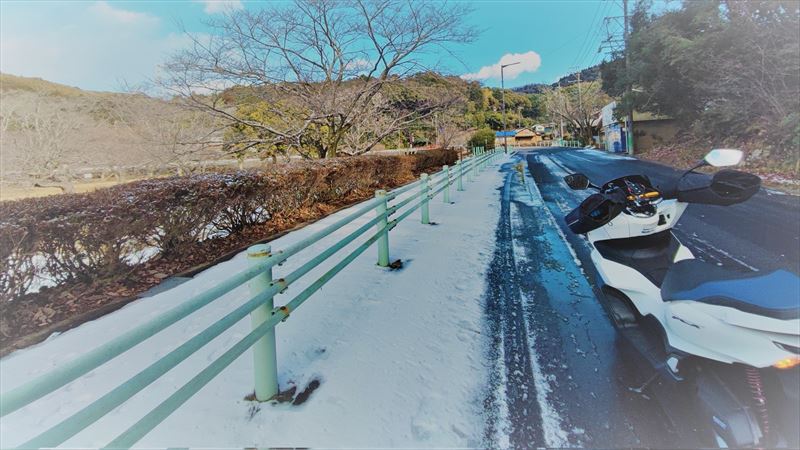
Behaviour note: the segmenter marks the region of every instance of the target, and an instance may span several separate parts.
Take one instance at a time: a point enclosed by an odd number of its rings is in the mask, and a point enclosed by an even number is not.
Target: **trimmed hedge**
[[[457,159],[456,151],[435,150],[412,155],[364,156],[270,166],[264,169],[145,180],[88,193],[35,198],[0,203],[0,301],[6,304],[26,295],[37,277],[49,279],[59,285],[78,283],[98,285],[119,282],[153,258],[178,259],[214,240],[233,238],[265,224],[294,223],[309,215],[309,208],[346,204],[370,197],[376,189],[392,187],[411,181],[421,172],[452,163]],[[143,257],[143,251],[158,252],[155,256]],[[212,253],[205,260],[221,256]]]

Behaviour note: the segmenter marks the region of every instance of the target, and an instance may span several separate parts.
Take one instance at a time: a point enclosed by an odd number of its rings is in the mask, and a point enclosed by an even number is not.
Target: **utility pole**
[[[630,18],[628,11],[628,6],[629,0],[622,0],[623,12],[623,16],[609,16],[604,19],[604,23],[607,37],[602,43],[598,51],[610,50],[615,58],[624,50],[626,77],[628,81],[626,88],[626,94],[629,99],[631,98],[632,86],[630,79],[630,54],[629,50]],[[626,142],[626,146],[628,154],[633,154],[634,150],[633,127],[633,105],[631,104],[625,118]],[[622,32],[620,37],[620,27]]]
[[[504,91],[504,68],[518,64],[520,62],[508,63],[510,64],[501,65],[501,93],[503,116],[503,129],[504,149],[504,153],[508,153],[506,123],[506,109]]]
[[[579,102],[579,107],[582,112],[582,104],[581,81],[581,71],[580,67],[576,66],[572,66],[569,70],[574,70],[576,71]]]
[[[625,54],[626,77],[628,81],[627,92],[628,98],[631,99],[632,95],[631,91],[632,87],[630,77],[630,62],[629,39],[629,25],[628,4],[628,0],[623,0],[624,26],[624,33],[623,35]],[[629,104],[628,113],[626,119],[626,132],[627,150],[629,155],[634,155],[633,118],[633,105]]]
[[[563,124],[563,116],[559,114],[560,125],[559,126],[559,136],[560,144],[563,144],[563,137],[564,133]],[[558,81],[559,91],[561,91],[560,78]],[[566,99],[565,102],[565,106],[564,110],[566,111]],[[559,92],[560,93],[563,97],[563,92]]]
[[[578,66],[574,66],[569,69],[572,70],[576,70],[577,78],[577,83],[579,102],[579,111],[581,120],[584,119],[584,111],[582,105],[582,101],[581,78],[581,70]],[[587,118],[587,126],[591,126],[590,124],[591,120]],[[584,130],[581,124],[578,125],[581,126],[581,130]]]
[[[578,83],[579,107],[579,111],[583,119],[584,113],[584,111],[582,105],[581,83],[581,73],[579,69],[577,73]],[[587,122],[587,126],[591,125]],[[586,121],[589,122],[591,121],[589,120]]]

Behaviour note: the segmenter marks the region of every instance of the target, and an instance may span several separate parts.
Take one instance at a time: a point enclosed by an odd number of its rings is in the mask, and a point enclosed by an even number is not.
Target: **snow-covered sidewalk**
[[[483,299],[486,268],[492,256],[499,210],[500,164],[509,160],[501,156],[473,182],[465,182],[466,192],[451,191],[452,205],[444,205],[440,195],[430,202],[432,225],[422,225],[416,212],[390,232],[390,259],[402,259],[405,267],[395,272],[376,266],[377,249],[370,248],[276,328],[281,390],[293,384],[301,391],[314,379],[322,383],[302,406],[251,402],[243,399],[253,391],[252,355],[247,352],[136,445],[144,447],[307,447],[484,447],[484,400],[489,369],[484,361],[485,341]],[[0,448],[19,445],[86,406],[247,300],[249,291],[244,285],[80,379],[18,411],[0,419]],[[176,306],[184,300],[247,266],[246,255],[241,253],[231,260],[211,268],[172,290],[135,302],[111,314],[0,360],[0,392],[5,392]],[[65,447],[99,447],[109,442],[250,331],[250,319],[244,319],[136,396],[64,444]],[[285,275],[373,217],[368,214],[295,256],[275,270],[275,278]],[[304,277],[274,301],[277,306],[288,301],[361,242],[357,241]],[[357,205],[271,242],[273,250],[284,248],[352,212]]]

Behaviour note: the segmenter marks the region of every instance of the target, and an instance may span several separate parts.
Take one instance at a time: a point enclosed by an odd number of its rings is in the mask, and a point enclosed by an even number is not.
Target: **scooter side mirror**
[[[733,149],[713,149],[704,158],[705,163],[715,167],[724,167],[736,165],[740,163],[744,154],[741,150]]]
[[[581,173],[577,173],[568,175],[563,178],[566,183],[571,189],[576,190],[583,190],[587,189],[590,185],[590,181],[588,177]]]

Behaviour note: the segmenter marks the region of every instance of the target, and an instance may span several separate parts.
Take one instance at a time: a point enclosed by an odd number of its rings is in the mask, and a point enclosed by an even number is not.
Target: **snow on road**
[[[555,218],[547,207],[542,209],[547,215],[548,222],[555,231],[557,231],[561,239],[570,253],[575,264],[583,271],[582,264],[574,249],[557,223]],[[538,160],[542,162],[548,169],[558,177],[562,178],[568,174],[562,167],[562,166],[549,157],[542,155],[537,155]],[[540,204],[545,204],[538,186],[529,171],[525,170],[526,184],[532,198]],[[570,206],[556,200],[559,208],[565,215],[573,210]]]
[[[529,304],[535,301],[531,294],[520,289],[520,297],[525,300],[522,304],[528,339],[531,369],[536,389],[536,397],[539,407],[544,438],[544,442],[551,448],[563,448],[570,447],[569,435],[563,428],[563,421],[557,409],[550,399],[550,395],[553,390],[554,377],[546,374],[542,367],[541,358],[535,346],[538,339],[535,327],[530,318]],[[523,245],[517,239],[512,240],[513,255],[516,262],[524,263],[528,262]],[[520,217],[521,213],[518,208],[512,208],[511,225],[513,229],[521,230],[524,228]]]
[[[637,158],[632,157],[628,156],[624,153],[614,153],[602,150],[592,149],[582,149],[574,151],[579,154],[587,154],[591,156],[598,157],[606,159],[627,160],[637,160]]]
[[[572,171],[564,167],[559,163],[552,158],[548,156],[542,155],[536,155],[538,160],[543,163],[552,174],[558,178],[562,178],[572,173]]]
[[[252,353],[247,352],[136,445],[148,447],[212,447],[289,446],[348,447],[484,447],[484,400],[489,368],[483,357],[486,347],[483,301],[486,269],[492,255],[499,210],[497,190],[503,180],[496,167],[509,160],[501,157],[473,182],[465,182],[466,192],[452,192],[453,205],[444,205],[440,196],[431,201],[431,219],[438,225],[421,225],[416,213],[390,232],[391,260],[402,258],[405,267],[397,272],[376,267],[376,249],[371,247],[277,328],[279,377],[282,390],[294,384],[301,391],[314,379],[322,384],[303,405],[256,403],[243,399],[253,391]],[[241,287],[58,391],[0,420],[0,448],[15,446],[53,426],[106,393],[248,299],[247,287]],[[207,270],[191,280],[168,291],[132,303],[115,312],[0,360],[0,391],[5,392],[166,311],[246,266],[246,256],[242,254]],[[95,447],[105,445],[250,331],[250,321],[247,317],[113,412],[63,444],[68,447]],[[289,273],[310,257],[370,219],[369,214],[276,268],[275,278]],[[355,206],[271,242],[273,250],[284,248],[351,212]],[[275,299],[276,305],[285,303],[338,261],[335,256]]]

